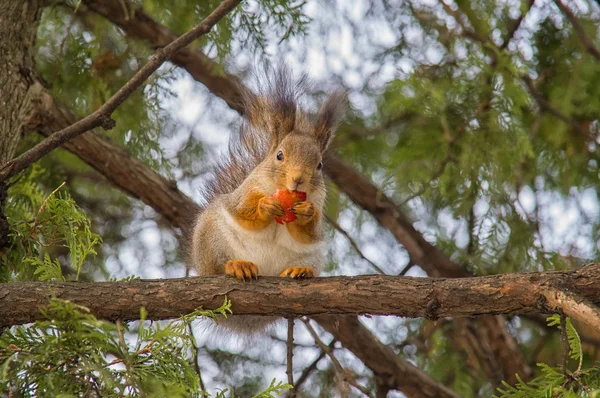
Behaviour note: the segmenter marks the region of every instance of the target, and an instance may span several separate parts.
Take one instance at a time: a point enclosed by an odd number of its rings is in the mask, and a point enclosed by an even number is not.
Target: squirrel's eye
[[[281,152],[280,150],[277,154],[277,160],[282,161],[283,161],[284,157],[282,150]]]
[[[317,165],[317,170],[321,171],[319,170],[321,170],[323,166],[322,162],[319,162],[318,167]]]

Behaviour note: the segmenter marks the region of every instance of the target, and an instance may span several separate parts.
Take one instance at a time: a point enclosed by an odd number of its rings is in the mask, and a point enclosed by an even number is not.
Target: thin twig
[[[561,337],[563,347],[563,373],[568,380],[568,365],[570,350],[567,333],[566,315],[562,314],[560,315]]]
[[[334,220],[327,215],[324,215],[328,223],[336,230],[346,237],[350,244],[360,257],[369,263],[373,269],[375,269],[379,274],[385,275],[386,273],[379,267],[365,256],[360,249],[357,244],[351,236]]]
[[[507,49],[508,45],[521,25],[523,21],[533,6],[536,0],[529,0],[527,6],[527,7],[508,29],[506,36],[505,36],[501,45],[499,48],[502,50]]]
[[[310,324],[309,320],[305,318],[301,318],[302,321],[313,338],[316,344],[329,356],[336,371],[341,377],[345,382],[354,387],[368,397],[372,397],[371,396],[370,392],[364,387],[357,383],[356,379],[350,372],[343,368],[341,364],[333,354],[333,353],[329,346],[323,343],[314,329]]]
[[[297,392],[302,384],[306,381],[312,372],[317,369],[318,363],[328,354],[322,349],[319,354],[315,360],[307,367],[304,370],[296,382],[294,389]],[[333,350],[335,344],[337,340],[333,339],[328,346],[330,350]]]
[[[206,391],[201,374],[201,370],[199,364],[199,354],[197,345],[196,341],[191,324],[192,323],[188,323],[187,327],[190,334],[190,338],[193,352],[194,362],[194,368],[199,378],[199,384],[201,391]]]
[[[417,264],[411,259],[413,258],[409,258],[409,260],[400,273],[398,273],[398,276],[405,276],[410,269]]]
[[[399,206],[403,206],[410,201],[420,196],[430,187],[431,183],[437,179],[443,174],[448,163],[453,161],[452,155],[447,155],[440,164],[440,167],[436,171],[431,177],[428,182],[424,184],[419,190],[411,195],[402,202],[401,202]]]
[[[240,2],[240,0],[224,0],[213,12],[198,25],[163,48],[158,50],[144,66],[102,106],[96,111],[66,128],[53,134],[21,155],[3,165],[0,170],[0,181],[4,181],[30,165],[54,149],[60,146],[69,140],[91,129],[101,126],[106,130],[112,129],[117,123],[111,118],[112,113],[162,65],[166,60],[170,58],[179,50],[198,38],[209,32],[212,27]]]
[[[293,371],[293,342],[294,322],[294,318],[290,317],[287,320],[288,329],[287,327],[287,355],[286,372],[289,385],[294,386]],[[294,398],[296,395],[296,391],[294,387],[292,387],[289,397]]]
[[[600,61],[600,50],[595,46],[593,42],[587,35],[581,23],[577,17],[568,7],[563,4],[561,0],[554,0],[554,2],[560,10],[562,12],[572,25],[579,39],[587,51],[598,60]]]
[[[39,209],[32,226],[30,230],[30,236],[34,234],[36,228],[39,224],[39,218],[40,216],[43,212],[50,198],[58,192],[66,183],[66,181],[65,181],[58,187],[49,194],[45,199]]]
[[[585,137],[589,137],[589,131],[587,131],[574,121],[562,113],[551,105],[536,88],[533,81],[530,77],[526,75],[522,75],[521,79],[525,84],[527,88],[531,94],[534,98],[540,108],[548,112],[568,125],[573,127],[581,134]]]
[[[465,24],[462,18],[462,15],[457,11],[452,9],[450,5],[446,4],[444,0],[440,0],[441,5],[448,14],[453,17],[460,26],[467,37],[469,37],[481,43],[486,43],[490,41],[487,38],[481,35],[473,29]]]

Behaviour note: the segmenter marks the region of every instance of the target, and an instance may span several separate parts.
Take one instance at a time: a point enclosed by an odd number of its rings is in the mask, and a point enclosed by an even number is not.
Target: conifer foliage
[[[600,167],[600,7],[597,1],[532,0],[390,1],[329,2],[268,0],[242,2],[218,22],[212,30],[166,62],[113,112],[114,129],[88,131],[0,183],[0,222],[7,221],[8,233],[0,239],[0,283],[106,281],[193,275],[185,264],[187,229],[207,174],[243,115],[240,87],[254,88],[253,72],[266,60],[275,65],[282,60],[314,79],[308,109],[340,85],[347,90],[350,108],[323,169],[330,179],[326,215],[330,225],[326,275],[370,274],[445,277],[572,269],[600,258]],[[84,396],[88,397],[155,396],[273,397],[288,394],[300,396],[396,396],[397,390],[409,396],[600,397],[600,332],[565,316],[505,316],[465,319],[361,318],[369,337],[356,344],[343,321],[296,324],[293,365],[286,384],[286,337],[281,327],[242,347],[215,342],[195,321],[231,316],[232,304],[227,298],[220,308],[202,309],[167,322],[149,320],[143,307],[137,322],[99,319],[86,308],[56,297],[39,305],[45,320],[0,329],[0,393],[7,396]],[[9,87],[23,105],[17,121],[0,108],[0,135],[17,137],[18,145],[0,148],[0,155],[14,158],[65,126],[64,120],[76,120],[95,112],[161,48],[202,21],[219,6],[220,1],[109,0],[70,0],[38,4],[35,46],[22,37],[0,37],[0,73],[14,64],[23,81]],[[9,64],[1,51],[22,40],[22,53]],[[146,199],[153,194],[191,204],[183,210],[166,201]],[[22,6],[20,0],[9,0],[1,10]],[[390,368],[382,369],[377,362],[388,355]],[[104,150],[93,147],[92,136],[102,141]],[[7,101],[0,87],[0,106]],[[36,67],[29,71],[28,53]]]

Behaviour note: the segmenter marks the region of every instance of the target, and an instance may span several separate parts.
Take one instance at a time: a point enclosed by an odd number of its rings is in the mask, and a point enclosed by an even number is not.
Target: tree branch
[[[198,25],[163,48],[158,50],[142,68],[102,106],[96,111],[72,125],[54,134],[16,158],[4,164],[0,170],[0,181],[4,181],[30,165],[54,149],[60,146],[69,140],[91,129],[102,126],[106,130],[111,129],[116,125],[115,121],[110,117],[120,104],[124,102],[153,73],[168,59],[179,50],[198,38],[209,32],[212,27],[240,2],[240,0],[224,0],[215,10]]]
[[[347,370],[343,367],[339,361],[335,356],[331,348],[322,341],[319,337],[317,333],[311,325],[309,319],[302,318],[301,320],[305,325],[308,331],[317,345],[328,355],[333,365],[335,370],[343,381],[354,387],[365,395],[365,396],[370,397],[370,392],[367,390],[357,382],[355,377]]]
[[[384,194],[365,177],[359,172],[337,156],[330,153],[326,160],[326,172],[328,177],[356,204],[372,214],[380,224],[391,232],[398,241],[402,244],[409,254],[411,259],[432,277],[465,277],[471,275],[466,269],[455,263],[442,252],[424,239],[422,235],[414,229],[411,221],[399,210],[394,202]]]
[[[500,47],[499,47],[501,51],[507,48],[510,42],[521,25],[523,21],[533,6],[536,0],[527,0],[528,2],[525,10],[521,14],[513,23],[509,28],[506,34]]]
[[[292,386],[290,393],[290,398],[296,398],[296,390],[294,386],[293,371],[293,363],[294,333],[294,318],[287,318],[287,337],[286,346],[287,350],[286,361],[286,373],[288,380],[288,384]]]
[[[156,320],[174,318],[188,313],[199,307],[212,308],[222,303],[224,296],[232,300],[234,315],[271,315],[288,317],[346,314],[392,315],[415,318],[437,319],[443,317],[466,317],[501,314],[519,314],[562,311],[575,319],[600,329],[598,309],[589,303],[600,303],[600,263],[594,263],[576,270],[539,273],[521,273],[465,278],[424,278],[384,276],[330,277],[299,281],[284,278],[262,277],[257,282],[247,283],[226,276],[122,282],[69,282],[61,283],[17,282],[0,285],[0,326],[28,323],[43,318],[38,309],[52,296],[71,301],[89,308],[99,318],[129,320],[139,319],[139,308],[143,306],[148,310],[148,319]],[[588,300],[583,306],[576,298]]]
[[[175,181],[168,180],[160,175],[143,163],[131,156],[128,151],[112,142],[103,135],[92,132],[87,132],[65,143],[63,147],[76,155],[115,185],[132,197],[139,199],[153,208],[170,222],[173,226],[186,232],[200,208],[194,201],[179,190]],[[30,91],[34,101],[38,105],[26,117],[25,125],[29,129],[38,131],[47,136],[51,136],[53,132],[61,129],[74,123],[78,119],[70,110],[55,101],[51,93],[43,87],[40,82],[35,82]]]
[[[530,93],[533,97],[541,110],[546,111],[562,121],[569,126],[571,126],[577,130],[583,137],[590,138],[590,132],[583,128],[577,123],[562,113],[553,106],[544,97],[537,89],[532,79],[527,75],[521,75],[520,77]]]
[[[304,382],[305,382],[313,371],[317,369],[318,364],[327,354],[325,351],[321,350],[319,354],[311,364],[305,368],[300,376],[294,385],[294,389],[297,393]],[[335,344],[337,340],[333,339],[328,345],[329,349],[333,351]]]
[[[123,29],[129,36],[144,40],[153,48],[160,48],[177,39],[177,35],[155,21],[140,8],[130,5],[128,1],[110,0],[84,0],[77,13],[85,12],[86,8],[102,16]],[[237,76],[229,74],[219,65],[213,61],[201,51],[186,47],[177,52],[170,58],[171,62],[183,68],[197,81],[202,83],[212,93],[225,101],[230,108],[243,113],[242,99],[239,87],[241,83]]]
[[[554,0],[554,2],[560,10],[562,12],[572,25],[576,33],[584,47],[590,54],[600,61],[600,50],[596,47],[591,39],[587,35],[583,27],[577,17],[568,7],[563,4],[561,0]]]
[[[383,344],[354,316],[319,316],[313,318],[325,329],[341,342],[344,347],[352,352],[374,373],[378,390],[378,396],[381,396],[380,392],[392,389],[401,391],[409,397],[414,398],[458,398],[458,395],[448,388],[442,385],[427,374],[399,356],[389,347]]]
[[[570,317],[592,328],[598,332],[600,332],[600,309],[587,299],[566,289],[565,290],[553,288],[550,288],[543,294],[547,301],[546,306],[560,311],[565,315]]]
[[[337,231],[343,235],[348,241],[358,255],[364,260],[369,263],[374,270],[381,275],[385,275],[385,272],[373,262],[366,257],[360,249],[354,239],[350,236],[348,232],[343,229],[336,221],[331,218],[325,213],[325,218],[330,225]]]

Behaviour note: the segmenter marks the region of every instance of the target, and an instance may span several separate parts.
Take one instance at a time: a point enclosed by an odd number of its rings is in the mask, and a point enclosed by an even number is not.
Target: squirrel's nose
[[[302,177],[292,177],[292,179],[298,186],[304,183],[304,179],[303,181]]]

